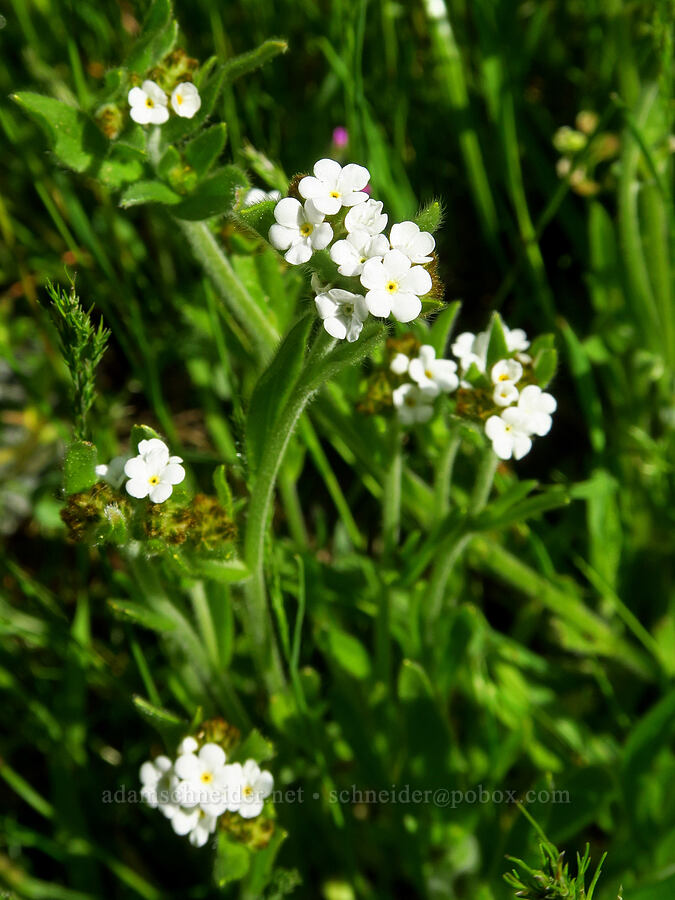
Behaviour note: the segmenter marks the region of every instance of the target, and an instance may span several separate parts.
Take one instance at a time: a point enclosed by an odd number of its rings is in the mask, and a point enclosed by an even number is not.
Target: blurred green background
[[[533,526],[518,522],[503,535],[476,538],[451,587],[457,603],[435,642],[431,692],[400,676],[395,706],[369,668],[346,671],[328,634],[337,626],[369,643],[378,576],[345,553],[343,498],[367,541],[377,533],[379,513],[362,464],[348,461],[324,416],[319,449],[307,456],[296,447],[281,486],[287,508],[296,491],[312,535],[302,555],[311,589],[303,661],[319,679],[313,728],[291,735],[280,714],[254,707],[257,721],[278,744],[277,782],[344,785],[525,789],[535,785],[570,790],[571,805],[534,805],[530,810],[553,840],[572,854],[589,840],[594,858],[609,850],[599,897],[668,900],[675,896],[675,593],[673,589],[675,311],[673,307],[673,3],[612,0],[369,0],[175,1],[187,51],[199,60],[242,52],[275,35],[289,41],[289,52],[227,90],[220,104],[234,161],[250,165],[252,144],[292,175],[331,153],[333,128],[346,126],[350,139],[343,158],[369,166],[373,190],[396,220],[412,216],[421,202],[441,198],[447,213],[437,240],[447,300],[463,300],[460,330],[481,330],[494,308],[530,335],[554,330],[562,364],[553,388],[559,404],[554,429],[518,467],[519,477],[569,485],[574,503]],[[121,63],[146,9],[142,3],[9,0],[0,19],[0,400],[0,529],[5,537],[0,586],[0,679],[4,724],[0,757],[0,883],[20,897],[219,897],[204,871],[204,854],[177,840],[157,817],[135,805],[101,805],[101,791],[136,786],[137,767],[159,745],[129,700],[145,688],[141,660],[149,660],[162,700],[189,715],[201,690],[212,713],[220,708],[155,639],[112,618],[105,600],[163,590],[155,571],[128,572],[114,555],[68,544],[59,516],[61,460],[70,429],[67,378],[43,301],[43,283],[76,270],[78,292],[104,316],[114,336],[101,370],[93,430],[102,457],[116,455],[134,421],[147,421],[178,445],[204,485],[217,461],[237,465],[239,389],[254,377],[245,335],[215,305],[211,289],[167,217],[157,209],[120,210],[115,195],[55,164],[42,133],[8,98],[26,88],[89,107],[107,69]],[[336,808],[318,803],[277,810],[289,835],[278,861],[303,876],[297,897],[422,897],[488,900],[512,895],[500,881],[507,852],[536,861],[532,831],[512,806],[476,805],[453,809]],[[297,538],[280,512],[275,574],[284,591],[296,582]],[[404,559],[388,574],[397,609],[423,598]],[[593,641],[573,629],[575,603],[604,619]],[[592,135],[572,154],[554,136],[563,125]],[[226,227],[221,236],[245,273],[247,248]],[[310,295],[295,272],[287,276],[289,309]],[[238,676],[243,691],[254,694],[245,668]],[[236,658],[237,647],[220,647],[222,658]]]

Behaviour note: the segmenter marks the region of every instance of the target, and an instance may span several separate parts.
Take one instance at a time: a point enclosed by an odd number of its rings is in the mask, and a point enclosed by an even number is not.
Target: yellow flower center
[[[202,783],[207,784],[211,783],[213,780],[213,776],[211,772],[206,771],[201,774],[200,779]]]
[[[311,223],[307,222],[300,227],[300,232],[303,237],[308,237],[313,231],[314,227]]]
[[[343,315],[348,316],[352,316],[354,312],[354,308],[353,304],[347,303],[342,306],[341,311]]]
[[[430,369],[426,369],[424,373],[427,378],[431,380],[434,378]]]
[[[513,426],[507,424],[504,429],[506,433],[511,431]]]
[[[498,376],[498,380],[503,382],[511,380],[510,379],[508,375],[509,374],[502,374]]]
[[[149,97],[146,97],[146,99],[145,103],[148,108],[153,108],[155,104],[154,105],[154,101]]]
[[[385,287],[386,291],[392,294],[397,292],[399,287],[397,282],[393,281],[389,281]]]
[[[148,480],[151,485],[155,485],[158,484],[160,479],[157,475],[152,475]]]
[[[252,786],[248,785],[246,785],[243,790],[243,794],[246,799],[250,798],[253,794],[253,790]]]
[[[405,403],[410,407],[414,407],[416,404],[414,397],[409,394],[408,395],[405,399]]]
[[[176,97],[176,101],[178,105],[181,105],[183,102],[183,98],[181,94],[177,94]]]
[[[341,195],[339,192],[335,191],[331,191],[330,193],[330,197],[333,198],[337,199],[341,197]]]

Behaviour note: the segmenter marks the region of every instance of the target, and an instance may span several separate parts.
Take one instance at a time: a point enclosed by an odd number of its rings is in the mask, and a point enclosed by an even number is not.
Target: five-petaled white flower
[[[139,124],[164,124],[170,116],[167,106],[167,97],[164,91],[154,81],[145,80],[140,87],[132,87],[128,94],[128,102],[130,106],[130,115],[133,121]]]
[[[433,399],[434,393],[412,383],[406,383],[395,389],[392,396],[393,402],[400,420],[404,424],[413,424],[427,422],[433,414]]]
[[[382,233],[387,224],[388,218],[387,213],[382,213],[383,203],[373,199],[369,199],[352,207],[345,216],[345,227],[349,233],[358,232],[366,232],[371,235],[376,235]],[[389,249],[389,243],[386,248]]]
[[[339,339],[346,339],[349,343],[357,340],[362,330],[364,321],[368,318],[368,309],[363,295],[337,288],[333,288],[318,294],[315,299],[317,311],[323,322],[325,330],[333,337]]]
[[[494,384],[497,384],[510,382],[515,384],[522,376],[523,372],[522,365],[517,361],[513,359],[503,359],[494,364],[491,370],[491,377]]]
[[[465,374],[474,362],[480,372],[484,372],[486,366],[488,343],[488,332],[482,332],[475,334],[468,332],[464,332],[457,337],[453,343],[451,349],[453,354],[459,359],[461,368]]]
[[[367,260],[373,258],[382,257],[389,251],[389,243],[386,237],[381,234],[372,235],[364,231],[349,233],[346,239],[337,241],[331,246],[330,253],[331,258],[338,266],[338,272],[345,276],[351,276],[360,275]]]
[[[174,764],[174,771],[181,780],[175,791],[176,798],[181,807],[188,809],[198,807],[208,815],[219,816],[227,807],[228,768],[226,764],[226,754],[219,745],[212,743],[205,743],[197,753],[187,752],[179,754]]]
[[[527,415],[515,407],[511,407],[502,411],[501,416],[490,416],[485,425],[486,436],[491,440],[493,449],[499,458],[506,460],[512,457],[517,460],[525,456],[531,448],[532,443],[529,433]]]
[[[198,816],[196,823],[188,833],[188,839],[193,846],[200,847],[204,846],[207,842],[211,834],[215,832],[217,824],[217,817],[206,814],[201,810],[197,810]]]
[[[178,779],[173,769],[173,763],[167,756],[157,756],[154,761],[148,761],[143,763],[140,769],[140,779],[142,784],[141,797],[151,808],[158,808],[168,818],[172,818],[179,806],[173,793],[178,783]]]
[[[269,233],[270,243],[278,250],[287,251],[284,255],[285,260],[293,265],[305,263],[309,260],[315,250],[323,249],[332,241],[333,233],[331,226],[324,221],[325,216],[310,199],[303,206],[297,199],[288,197],[279,201],[274,210],[276,223],[271,226]]]
[[[425,264],[432,261],[432,254],[435,247],[435,239],[429,232],[421,232],[418,225],[411,221],[406,221],[401,223],[394,224],[391,229],[390,236],[391,247],[401,251],[410,259],[412,263]]]
[[[331,159],[321,159],[314,166],[314,176],[306,176],[299,182],[298,189],[302,197],[313,201],[317,209],[325,215],[335,215],[343,206],[352,207],[368,199],[368,195],[363,191],[371,175],[365,167],[355,164],[348,164],[344,168],[337,162]]]
[[[518,387],[511,381],[504,381],[495,385],[493,392],[493,402],[498,406],[505,407],[509,406],[517,400],[519,395]]]
[[[514,329],[510,329],[502,322],[503,332],[509,352],[523,352],[529,348],[530,343],[524,330],[519,328]]]
[[[409,368],[409,375],[420,387],[432,394],[437,394],[442,391],[449,392],[456,390],[459,384],[457,373],[457,365],[453,360],[437,359],[435,349],[430,345],[421,345],[418,357],[410,361]]]
[[[130,479],[126,484],[126,490],[133,497],[140,499],[147,497],[154,503],[162,503],[170,497],[173,491],[173,486],[182,482],[185,477],[185,470],[180,464],[183,460],[177,456],[170,456],[168,447],[163,441],[154,438],[139,442],[137,456],[127,460],[124,469],[125,475]]]
[[[237,762],[228,767],[228,774],[230,798],[230,804],[235,806],[238,813],[244,818],[248,819],[257,817],[262,811],[265,799],[272,793],[274,782],[272,774],[268,771],[262,770],[254,760],[248,759],[243,766]]]
[[[361,282],[368,290],[366,301],[370,312],[376,316],[385,317],[391,314],[400,322],[409,322],[418,316],[422,307],[420,297],[425,295],[431,290],[432,280],[428,272],[420,266],[411,266],[410,259],[398,250],[389,250],[383,258],[375,258],[367,260],[363,267]]]
[[[528,431],[539,436],[544,436],[550,431],[552,423],[551,414],[557,409],[557,403],[554,397],[550,394],[542,391],[541,387],[534,385],[529,385],[523,388],[518,399],[518,410],[524,414]]]
[[[191,82],[184,82],[177,85],[174,89],[171,95],[171,104],[176,114],[181,117],[187,118],[191,118],[197,113],[201,106],[201,100],[197,87]]]

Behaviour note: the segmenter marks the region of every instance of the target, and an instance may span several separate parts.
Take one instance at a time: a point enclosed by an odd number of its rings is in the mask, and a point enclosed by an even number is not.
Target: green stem
[[[401,510],[402,449],[400,427],[396,422],[392,426],[391,441],[391,453],[385,477],[382,501],[382,520],[384,551],[385,558],[391,558],[399,541]]]
[[[476,514],[482,511],[486,504],[492,487],[499,460],[492,448],[488,448],[484,455],[477,473],[471,503],[471,513]]]
[[[217,292],[234,317],[254,341],[258,355],[263,360],[267,359],[280,337],[268,315],[255,301],[236,274],[229,260],[206,223],[183,220],[176,220],[189,243],[195,255],[209,276]]]
[[[450,504],[450,491],[455,460],[462,440],[454,428],[450,433],[447,443],[443,449],[436,468],[434,491],[434,496],[438,517],[445,516],[449,510]]]

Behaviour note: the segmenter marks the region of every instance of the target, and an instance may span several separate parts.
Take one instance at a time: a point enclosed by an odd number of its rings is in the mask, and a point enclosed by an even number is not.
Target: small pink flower
[[[332,140],[335,147],[341,149],[346,147],[349,141],[349,135],[347,129],[343,126],[338,126],[333,130]]]

